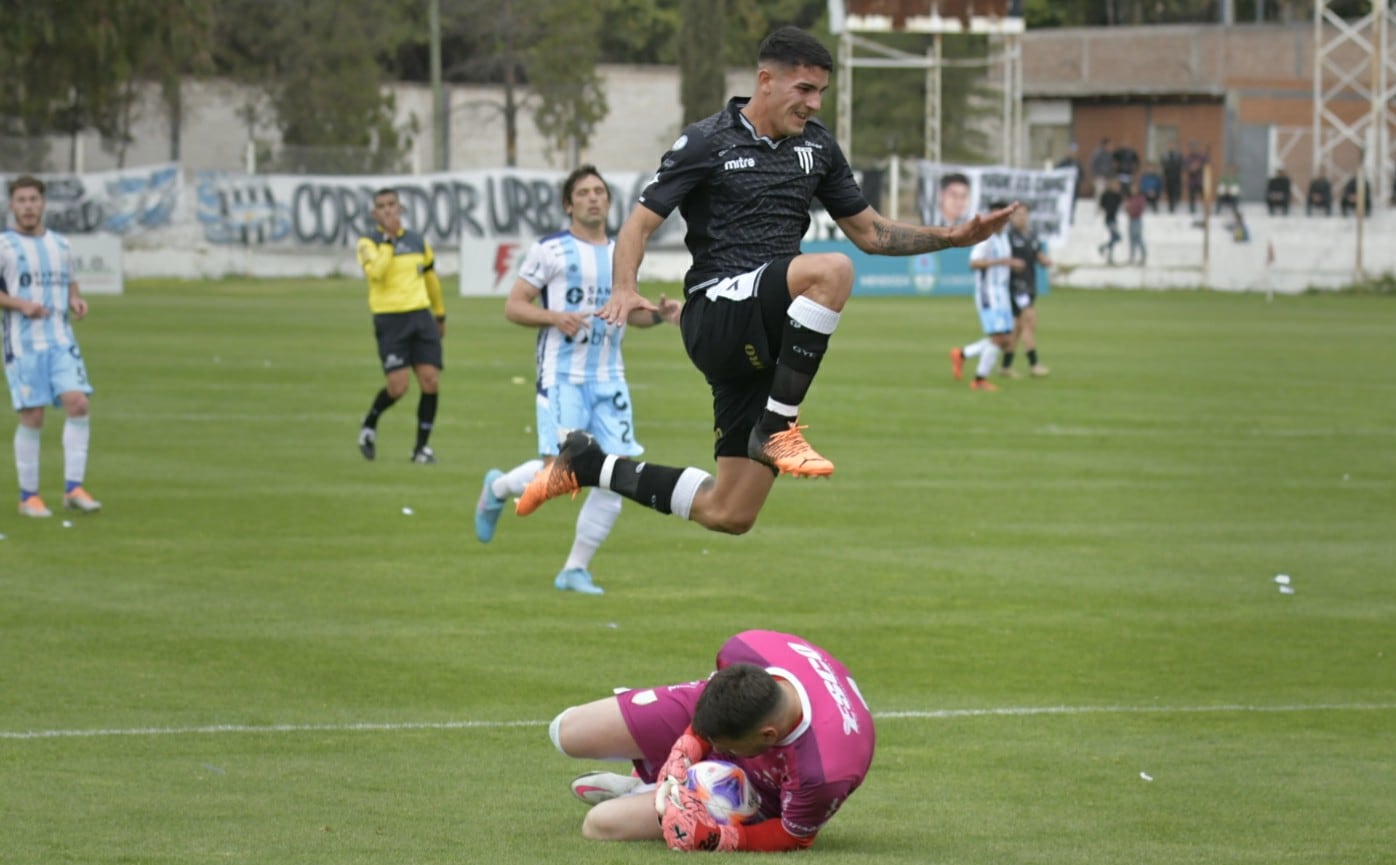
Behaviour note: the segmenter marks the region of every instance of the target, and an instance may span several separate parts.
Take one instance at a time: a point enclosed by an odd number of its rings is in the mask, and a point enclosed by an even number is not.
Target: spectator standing
[[[1204,180],[1207,166],[1209,162],[1209,153],[1202,149],[1194,140],[1189,147],[1189,152],[1184,161],[1184,170],[1187,182],[1189,213],[1195,213],[1197,202],[1204,199]]]
[[[1288,215],[1292,188],[1291,181],[1284,169],[1280,168],[1267,182],[1266,199],[1267,208],[1270,215]]]
[[[1163,193],[1164,185],[1163,179],[1159,173],[1157,165],[1150,163],[1145,166],[1144,171],[1140,178],[1139,185],[1139,191],[1143,193],[1151,212],[1157,213],[1160,199]]]
[[[1092,183],[1092,194],[1097,197],[1101,195],[1116,172],[1114,159],[1109,137],[1104,137],[1092,155],[1090,162],[1090,168]]]
[[[1116,173],[1121,185],[1122,193],[1127,195],[1137,183],[1140,164],[1140,158],[1137,152],[1127,140],[1114,152],[1113,156]]]
[[[1148,200],[1141,190],[1135,190],[1127,199],[1124,206],[1129,220],[1129,264],[1135,263],[1136,253],[1138,257],[1138,263],[1141,267],[1146,263],[1147,251],[1143,237],[1143,216]]]
[[[1162,160],[1162,168],[1164,191],[1168,204],[1168,212],[1172,214],[1181,199],[1184,159],[1182,154],[1175,145],[1171,145]]]
[[[1099,204],[1108,233],[1108,240],[1098,247],[1099,253],[1106,258],[1108,264],[1113,264],[1113,251],[1115,246],[1121,238],[1117,225],[1118,214],[1123,202],[1119,181],[1114,179],[1108,181],[1105,191],[1100,195]]]

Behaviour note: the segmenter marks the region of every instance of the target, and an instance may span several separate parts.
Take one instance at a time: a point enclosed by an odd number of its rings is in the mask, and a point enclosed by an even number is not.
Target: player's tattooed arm
[[[951,245],[949,241],[933,229],[897,223],[882,218],[875,225],[875,233],[880,253],[888,255],[908,255],[937,252]]]

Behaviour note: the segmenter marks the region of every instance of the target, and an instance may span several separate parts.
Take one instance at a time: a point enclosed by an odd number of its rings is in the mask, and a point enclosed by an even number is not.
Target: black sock
[[[431,433],[437,409],[438,399],[438,393],[422,393],[419,400],[418,411],[418,426],[416,447],[417,451],[426,446]]]
[[[398,401],[390,396],[386,388],[379,391],[368,413],[362,422],[362,426],[375,430],[380,415]]]
[[[626,458],[617,458],[613,466],[610,484],[611,490],[640,504],[664,514],[671,514],[671,501],[674,490],[685,469],[640,462]],[[578,475],[579,483],[583,479]]]
[[[1038,366],[1038,358],[1036,349],[1029,349],[1026,353],[1029,362],[1031,366]]]
[[[787,319],[783,335],[783,344],[773,378],[770,394],[771,399],[790,406],[799,406],[806,396],[828,346],[831,335],[796,324],[793,320]],[[765,409],[757,427],[763,432],[768,433],[784,430],[796,419]]]
[[[1003,354],[1002,367],[1005,369],[1009,369],[1012,365],[1014,358],[1014,352],[1010,351],[1005,351]]]

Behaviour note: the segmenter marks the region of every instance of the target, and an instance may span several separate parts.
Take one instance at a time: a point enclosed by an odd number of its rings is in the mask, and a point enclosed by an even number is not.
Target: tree
[[[686,126],[720,110],[726,99],[726,66],[724,62],[723,39],[724,28],[712,26],[714,20],[722,21],[725,16],[725,0],[683,0],[679,50],[681,85],[681,101],[683,108],[682,125]]]
[[[528,55],[528,71],[537,99],[534,111],[535,126],[551,141],[553,153],[566,151],[568,167],[576,167],[579,152],[589,143],[596,125],[609,113],[606,95],[596,67],[599,56],[601,13],[593,3],[568,4],[553,2],[543,4],[536,21],[541,33]]]
[[[164,53],[159,22],[167,18],[182,19],[185,0],[68,0],[62,4],[6,3],[0,34],[0,135],[31,139],[56,133],[76,134],[93,129],[120,151],[128,141],[138,79]],[[28,148],[20,158],[32,165],[41,164],[42,148]],[[191,53],[202,49],[199,33],[192,33]],[[204,0],[187,0],[196,9]]]
[[[215,0],[216,66],[265,92],[273,108],[275,122],[281,133],[285,159],[276,166],[284,170],[331,172],[381,172],[402,170],[416,120],[403,129],[395,126],[395,102],[382,86],[387,78],[388,59],[419,22],[420,4],[407,0],[347,0],[275,5],[258,0]]]

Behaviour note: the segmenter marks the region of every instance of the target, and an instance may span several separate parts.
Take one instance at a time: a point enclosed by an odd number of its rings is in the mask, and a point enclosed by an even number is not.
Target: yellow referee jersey
[[[434,255],[420,232],[401,229],[394,238],[379,228],[370,235],[359,239],[357,249],[357,256],[367,278],[369,289],[369,306],[373,313],[409,312],[430,307],[435,317],[445,317],[445,308],[440,283],[434,269]]]

